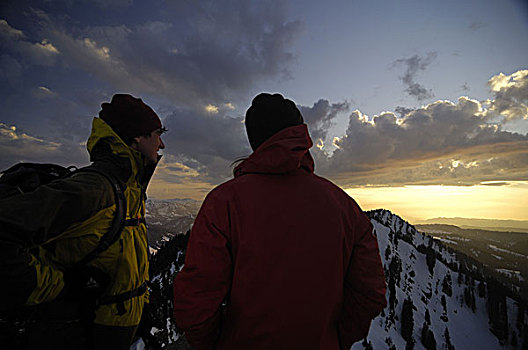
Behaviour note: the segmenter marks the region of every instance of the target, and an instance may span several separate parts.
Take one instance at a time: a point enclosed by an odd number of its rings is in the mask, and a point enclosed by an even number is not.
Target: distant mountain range
[[[418,224],[442,224],[455,225],[461,228],[476,228],[507,232],[524,232],[528,233],[528,220],[503,220],[487,219],[465,218],[456,217],[454,218],[439,217],[423,220],[418,220],[413,223]]]
[[[147,202],[147,215],[148,223],[152,223],[155,226],[163,226],[174,229],[174,225],[167,225],[168,221],[172,220],[178,217],[187,217],[196,215],[202,203],[203,202],[191,199],[179,199],[157,200],[149,199]],[[528,220],[507,220],[491,219],[469,218],[455,217],[451,218],[445,217],[439,217],[415,221],[412,223],[416,225],[429,224],[441,224],[454,225],[466,229],[484,229],[493,231],[510,232],[524,232],[528,233]],[[181,233],[181,229],[177,228],[175,233]]]
[[[487,236],[488,243],[470,237],[465,241],[462,233],[455,233],[459,227],[444,228],[428,226],[424,232],[385,209],[366,212],[371,219],[377,236],[388,285],[387,294],[388,306],[372,323],[369,335],[366,339],[354,345],[352,349],[524,349],[528,348],[528,321],[525,284],[520,283],[528,278],[526,272],[517,270],[527,265],[523,242],[516,246],[507,244],[510,237],[504,237],[507,242],[492,242],[497,236]],[[160,343],[171,349],[187,349],[181,333],[175,326],[172,318],[172,280],[183,265],[188,234],[178,235],[171,234],[160,241],[159,248],[151,263],[152,290],[150,297],[156,328],[153,333]],[[510,255],[515,256],[507,270],[493,264]],[[488,257],[496,256],[486,262],[479,262],[478,257]],[[462,248],[454,243],[463,241],[468,243]],[[478,254],[471,255],[471,248]],[[519,258],[517,266],[512,262]],[[158,207],[157,213],[165,212]],[[449,234],[451,243],[446,241]],[[476,242],[472,247],[470,241]]]
[[[155,252],[163,243],[176,235],[186,233],[192,225],[200,207],[202,202],[190,199],[182,199],[156,200],[148,199],[146,203],[146,217],[149,241],[151,252]]]

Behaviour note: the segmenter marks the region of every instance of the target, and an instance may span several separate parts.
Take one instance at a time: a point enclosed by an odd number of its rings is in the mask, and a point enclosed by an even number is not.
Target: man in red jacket
[[[312,142],[300,112],[293,102],[277,94],[259,94],[246,113],[246,128],[253,153],[234,170],[235,178],[219,186],[209,193],[201,208],[191,231],[184,268],[177,276],[174,283],[174,315],[177,326],[184,331],[188,341],[196,349],[346,349],[367,335],[371,321],[386,306],[384,274],[376,238],[369,220],[352,198],[331,182],[314,174],[314,162],[309,152]]]

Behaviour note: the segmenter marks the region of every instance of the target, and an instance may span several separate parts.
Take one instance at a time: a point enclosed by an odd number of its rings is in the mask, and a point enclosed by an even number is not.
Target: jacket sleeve
[[[38,251],[41,245],[48,243],[59,237],[71,225],[85,220],[102,208],[114,204],[113,193],[109,185],[96,174],[80,173],[79,175],[63,180],[59,180],[40,187],[33,192],[14,196],[0,200],[0,280],[5,281],[0,289],[0,310],[11,306],[32,305],[53,300],[58,296],[64,286],[63,273],[55,267],[40,261]]]
[[[177,275],[174,282],[174,317],[177,327],[184,331],[189,344],[196,350],[213,348],[220,332],[221,315],[222,309],[221,305],[225,298],[231,285],[232,272],[232,264],[231,257],[228,247],[229,242],[226,233],[229,229],[229,221],[228,206],[224,201],[218,200],[212,192],[205,200],[192,228],[187,249],[184,268]]]
[[[386,286],[383,267],[380,256],[377,239],[373,232],[373,227],[366,215],[359,211],[349,265],[345,276],[342,314],[338,325],[341,346],[345,349],[349,349],[353,344],[367,336],[372,319],[376,317],[386,305],[386,300],[385,296]]]

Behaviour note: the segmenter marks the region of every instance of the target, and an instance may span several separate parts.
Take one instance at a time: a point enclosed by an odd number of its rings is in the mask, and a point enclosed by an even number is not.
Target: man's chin
[[[157,163],[158,161],[158,156],[154,159],[150,157],[145,157],[144,160],[144,165],[152,165]]]

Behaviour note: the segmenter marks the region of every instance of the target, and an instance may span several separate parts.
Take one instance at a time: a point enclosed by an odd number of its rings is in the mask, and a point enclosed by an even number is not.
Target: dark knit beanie
[[[304,123],[303,117],[293,101],[286,99],[281,94],[275,94],[261,93],[253,99],[251,107],[247,110],[245,118],[245,124],[250,144],[253,150],[259,147],[265,141],[274,134],[283,129],[289,127],[302,124]]]
[[[106,122],[123,141],[129,145],[133,142],[133,138],[139,136],[149,134],[153,131],[162,128],[161,121],[157,114],[147,105],[140,99],[127,94],[115,94],[110,103],[102,103],[102,109],[99,113],[99,117]]]

